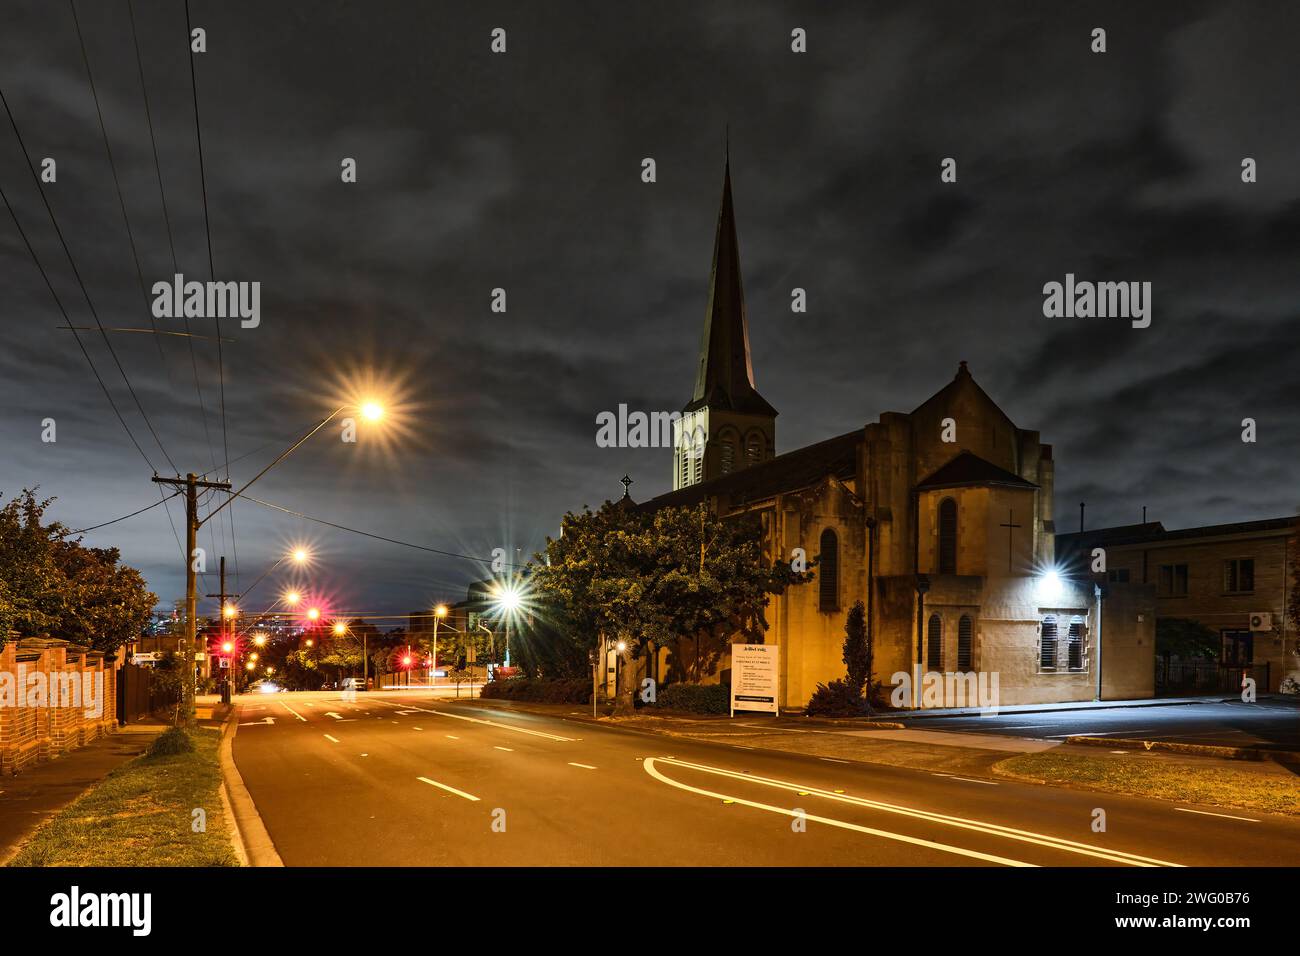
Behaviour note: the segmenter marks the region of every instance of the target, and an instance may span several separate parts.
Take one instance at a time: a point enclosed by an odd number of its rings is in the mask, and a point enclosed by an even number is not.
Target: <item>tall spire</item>
[[[690,412],[706,406],[714,410],[726,409],[738,412],[775,416],[777,411],[759,395],[755,388],[749,344],[730,174],[728,133],[724,169],[724,183],[716,230],[706,316],[701,343],[697,379],[692,400],[682,411]]]

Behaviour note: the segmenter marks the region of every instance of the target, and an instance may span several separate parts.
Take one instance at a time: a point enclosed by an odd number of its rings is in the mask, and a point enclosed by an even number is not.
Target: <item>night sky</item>
[[[427,547],[488,557],[496,546],[527,557],[555,532],[564,511],[618,496],[625,471],[639,500],[671,489],[670,450],[597,448],[594,416],[604,409],[678,410],[691,396],[728,129],[756,385],[779,413],[778,453],[859,427],[886,411],[909,411],[950,380],[960,359],[1013,420],[1055,446],[1058,530],[1075,530],[1080,499],[1091,527],[1158,519],[1172,528],[1294,513],[1300,393],[1300,115],[1295,104],[1300,10],[1293,4],[811,3],[498,4],[190,2],[209,45],[195,60],[216,278],[262,282],[260,328],[223,320],[224,431],[216,343],[144,334],[113,334],[112,343],[167,453],[180,471],[228,470],[238,486],[359,387],[393,403],[391,421],[350,445],[326,428],[250,491],[285,508]],[[32,486],[58,498],[53,516],[79,529],[158,501],[150,469],[114,416],[7,214],[0,221],[0,494]],[[44,188],[105,327],[150,326],[68,3],[0,0],[0,83],[35,162],[54,156],[59,180]],[[306,583],[350,611],[393,615],[459,596],[484,566],[379,542],[242,502],[204,529],[199,541],[249,584],[292,543],[309,542],[318,560]],[[77,5],[146,286],[174,271],[125,0]],[[177,260],[188,280],[209,278],[183,2],[135,0],[134,11]],[[0,180],[76,326],[94,326],[6,118],[0,115]],[[1145,330],[1120,319],[1044,318],[1042,286],[1070,272],[1082,279],[1152,282],[1153,321]],[[119,546],[165,603],[183,594],[183,563],[168,515],[161,507],[87,535],[87,544]],[[153,467],[171,474],[97,331],[82,339]],[[250,604],[270,603],[287,577],[272,575]],[[809,313],[791,314],[790,289],[807,289]],[[958,160],[958,183],[940,183],[942,158]],[[340,182],[342,158],[358,160],[358,183]],[[507,53],[490,53],[490,30],[507,29]],[[793,28],[807,29],[808,53],[789,51]],[[1258,443],[1239,440],[1244,417],[1258,420]],[[1107,53],[1090,52],[1092,28],[1107,29]],[[1258,183],[1241,182],[1242,158],[1258,161]],[[493,288],[507,289],[507,313],[489,311]],[[658,182],[641,182],[642,158],[656,159]],[[45,417],[57,420],[57,443],[40,441]]]

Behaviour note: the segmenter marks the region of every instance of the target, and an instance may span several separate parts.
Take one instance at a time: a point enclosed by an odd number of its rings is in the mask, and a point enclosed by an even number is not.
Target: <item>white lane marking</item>
[[[416,731],[421,731],[424,729],[420,727],[414,727],[413,729]]]
[[[239,726],[273,725],[275,722],[275,717],[268,716],[260,720],[249,722],[241,722]]]
[[[325,716],[329,716],[337,720],[341,720],[344,719],[341,714],[333,711],[329,711],[331,712],[326,712]]]
[[[480,798],[445,784],[436,781],[426,777],[420,776],[417,779],[428,784],[439,788],[473,802],[478,802]]]
[[[492,726],[511,731],[549,739],[562,742],[573,742],[582,738],[572,738],[505,724],[490,720],[470,717],[463,715],[423,708],[413,708],[418,711],[444,717]]]
[[[339,739],[334,737],[329,734],[322,735],[334,743],[340,743]]]
[[[967,782],[985,785],[991,785],[995,786],[999,785],[997,782],[980,780],[953,775],[950,778]]]
[[[1219,817],[1250,822],[1262,822],[1257,819],[1218,813],[1187,808],[1175,807],[1176,811]]]
[[[1062,838],[987,822],[974,820],[841,794],[815,787],[744,774],[720,768],[667,758],[674,765],[739,780],[748,781],[801,794],[807,793],[828,799],[984,833],[1055,849],[1142,867],[1167,866],[1183,867],[1182,865],[1108,848],[1097,847]]]
[[[305,722],[306,718],[290,707],[282,701],[279,701],[280,705],[285,708],[288,712],[292,714],[298,719]]]
[[[400,710],[396,712],[399,715],[407,715],[417,713],[417,711],[413,710]]]
[[[494,746],[494,750],[495,749],[508,752],[513,752],[512,748],[501,746]]]
[[[584,769],[593,770],[598,769],[594,766],[575,762],[569,762],[568,765]]]
[[[460,738],[454,735],[446,734],[448,735],[445,735],[446,738],[455,740],[459,740]]]
[[[814,821],[838,828],[850,830],[994,863],[1017,867],[1036,867],[1034,864],[940,843],[889,831],[881,830],[831,818],[814,815],[705,790],[681,783],[665,776],[655,768],[656,758],[645,758],[642,766],[655,778],[676,788],[718,799],[801,819]]]
[[[824,757],[818,758],[825,761],[846,764],[850,763],[850,761],[836,758]]]

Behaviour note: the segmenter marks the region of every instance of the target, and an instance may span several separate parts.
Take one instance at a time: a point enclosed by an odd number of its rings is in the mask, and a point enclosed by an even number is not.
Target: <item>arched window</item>
[[[1051,614],[1044,616],[1041,625],[1040,661],[1040,670],[1055,670],[1057,665],[1057,651],[1058,629],[1056,616]]]
[[[957,671],[963,673],[973,671],[972,660],[973,626],[972,621],[969,615],[964,615],[960,618],[957,648]]]
[[[926,671],[937,672],[941,670],[942,646],[942,622],[940,617],[937,613],[930,616],[928,624],[926,652]]]
[[[736,457],[736,449],[735,442],[729,437],[720,440],[720,473],[724,475],[731,473],[735,469]]]
[[[838,539],[836,533],[828,527],[822,533],[820,539],[820,558],[818,566],[820,583],[819,588],[819,610],[823,612],[835,611],[839,608],[838,591]]]
[[[1067,634],[1067,662],[1070,670],[1083,670],[1083,650],[1084,624],[1083,618],[1075,614],[1071,619]]]
[[[938,515],[938,534],[939,540],[938,563],[938,574],[957,574],[957,505],[953,498],[946,498],[939,504]]]
[[[747,466],[761,463],[764,459],[766,440],[764,435],[759,431],[753,431],[746,435],[744,453]]]

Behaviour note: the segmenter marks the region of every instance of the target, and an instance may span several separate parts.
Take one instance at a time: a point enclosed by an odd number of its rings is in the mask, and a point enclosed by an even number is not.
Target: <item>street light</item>
[[[268,639],[266,634],[258,633],[253,636],[253,643],[259,647],[264,647],[266,644]]]
[[[342,636],[347,633],[348,630],[347,625],[342,622],[334,622],[332,629],[334,636]]]
[[[448,615],[450,609],[444,604],[438,604],[434,610],[434,620],[432,646],[432,652],[429,671],[429,681],[431,690],[436,690],[437,645],[440,620]]]
[[[301,599],[301,594],[296,591],[290,591],[285,594],[284,599],[286,603],[292,606],[298,604]]]
[[[314,607],[307,610],[307,616],[310,620],[315,621],[319,620],[321,613],[319,608]]]

